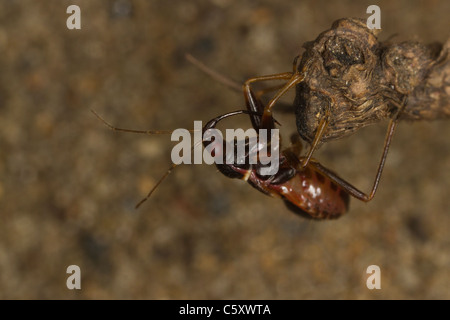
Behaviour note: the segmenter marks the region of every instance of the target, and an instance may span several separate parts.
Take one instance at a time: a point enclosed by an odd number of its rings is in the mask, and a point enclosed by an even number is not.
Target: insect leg
[[[296,73],[290,77],[292,78],[287,79],[289,80],[277,93],[269,102],[265,108],[261,122],[262,122],[262,128],[266,128],[267,124],[271,124],[268,122],[270,121],[272,117],[272,113],[271,109],[275,104],[286,92],[297,84],[304,80],[304,78],[303,74],[297,73]]]
[[[372,189],[369,195],[364,195],[364,199],[360,199],[366,202],[370,201],[374,196],[378,187],[387,156],[391,142],[395,132],[396,127],[398,123],[400,116],[404,109],[407,103],[407,95],[403,99],[402,104],[398,104],[398,103],[394,101],[390,102],[397,106],[398,110],[394,116],[390,121],[386,135],[382,156],[379,164],[377,172]]]
[[[296,73],[298,66],[298,61],[300,57],[300,55],[298,55],[294,58],[293,63],[293,73]]]
[[[330,170],[324,167],[317,162],[313,161],[310,162],[310,165],[314,166],[318,170],[340,186],[351,195],[356,198],[362,201],[367,202],[372,200],[377,190],[385,163],[388,152],[395,130],[398,123],[398,117],[390,121],[387,133],[385,140],[383,151],[374,182],[372,189],[369,194],[364,193],[342,178]]]
[[[314,139],[310,146],[309,150],[306,156],[302,161],[302,168],[305,168],[308,164],[315,150],[316,150],[327,127],[329,122],[328,117],[323,117],[320,121],[318,126],[316,132]]]
[[[270,92],[281,89],[284,85],[285,84],[281,84],[281,85],[272,86],[270,87],[264,88],[255,92],[255,95],[259,98],[263,95],[269,92]]]
[[[296,75],[290,72],[285,72],[285,73],[263,76],[248,79],[243,86],[243,90],[246,101],[248,101],[254,98],[252,92],[250,85],[255,82],[263,81],[276,80],[290,80],[296,77]],[[278,92],[276,96],[270,101],[268,106],[265,107],[263,117],[261,128],[268,129],[271,127],[271,117],[272,117],[269,107],[271,108],[280,97],[290,88],[296,84],[290,85],[286,90],[286,83]]]

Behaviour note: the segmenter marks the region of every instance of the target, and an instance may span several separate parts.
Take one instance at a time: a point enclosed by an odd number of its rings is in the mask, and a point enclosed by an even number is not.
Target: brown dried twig
[[[399,119],[416,120],[430,120],[450,117],[450,39],[443,45],[436,44],[426,45],[411,41],[399,43],[379,42],[376,37],[379,30],[369,30],[364,21],[359,19],[342,19],[335,22],[330,29],[320,34],[314,42],[309,42],[304,45],[305,51],[298,67],[298,72],[304,74],[304,79],[297,85],[295,104],[298,132],[306,140],[310,142],[314,140],[319,123],[324,118],[328,119],[328,124],[321,137],[320,143],[346,136],[365,126],[387,118],[393,118],[399,108],[404,107]],[[403,107],[403,101],[407,101]]]
[[[310,149],[302,161],[303,169],[307,166],[315,150],[324,142],[348,136],[363,127],[386,119],[390,119],[382,154],[371,192],[365,201],[372,199],[376,191],[395,129],[399,120],[428,120],[450,118],[450,39],[443,45],[438,44],[426,45],[412,41],[399,43],[379,42],[377,38],[379,30],[367,28],[364,19],[346,18],[335,21],[331,28],[320,34],[315,41],[304,43],[305,50],[297,67],[294,59],[295,71],[253,78],[246,81],[244,85],[244,93],[248,101],[251,93],[250,85],[254,82],[272,80],[285,80],[286,82],[265,107],[261,122],[261,127],[269,127],[272,120],[272,108],[282,95],[295,86],[296,94],[294,104],[298,134],[310,144]]]

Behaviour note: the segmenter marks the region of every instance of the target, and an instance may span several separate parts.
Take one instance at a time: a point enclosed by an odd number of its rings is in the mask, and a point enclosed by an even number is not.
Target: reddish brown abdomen
[[[315,219],[334,219],[339,217],[348,210],[349,202],[349,195],[342,188],[319,172],[310,167],[308,167],[299,172],[291,179],[285,183],[277,186],[280,188],[279,193],[288,201]]]

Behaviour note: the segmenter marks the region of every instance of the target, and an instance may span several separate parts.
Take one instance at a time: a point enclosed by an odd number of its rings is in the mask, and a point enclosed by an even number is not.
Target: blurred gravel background
[[[350,213],[336,221],[310,222],[291,214],[279,200],[266,197],[243,182],[224,178],[212,165],[179,166],[139,210],[133,208],[169,167],[172,143],[168,135],[150,136],[111,132],[88,111],[93,108],[116,126],[138,129],[192,128],[194,120],[204,120],[243,107],[243,96],[208,78],[183,58],[187,51],[214,69],[240,82],[253,76],[290,71],[292,61],[305,41],[313,40],[339,17],[367,17],[366,7],[377,3],[382,9],[382,40],[397,33],[397,40],[445,41],[449,36],[449,1],[185,1],[134,1],[120,0],[62,1],[0,0],[0,298],[25,299],[331,299],[450,299],[450,160],[449,121],[399,125],[376,199],[367,204],[352,200]],[[384,139],[386,123],[363,130],[352,137],[325,145],[315,157],[363,190],[370,190]],[[66,267],[74,263],[82,268],[82,290],[69,291],[66,287]],[[72,3],[82,7],[82,30],[66,29],[66,7]],[[367,290],[365,269],[373,263],[381,267],[382,290]],[[276,114],[285,136],[295,131],[293,115]],[[226,122],[230,126],[249,126],[248,120],[242,117]]]

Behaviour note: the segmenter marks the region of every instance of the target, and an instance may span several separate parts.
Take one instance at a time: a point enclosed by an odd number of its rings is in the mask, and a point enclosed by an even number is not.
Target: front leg
[[[285,73],[275,74],[274,75],[262,76],[249,79],[244,83],[243,88],[245,99],[249,102],[251,108],[251,101],[258,100],[261,105],[257,107],[258,109],[262,107],[262,110],[250,110],[264,113],[257,129],[271,129],[273,122],[272,115],[270,110],[277,100],[283,95],[292,87],[298,82],[292,84],[292,79],[297,77],[297,75],[290,72]],[[291,80],[281,88],[273,99],[269,103],[265,108],[260,101],[254,95],[250,86],[252,83],[262,81],[267,81],[270,80]]]

